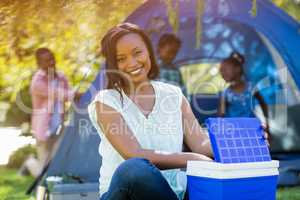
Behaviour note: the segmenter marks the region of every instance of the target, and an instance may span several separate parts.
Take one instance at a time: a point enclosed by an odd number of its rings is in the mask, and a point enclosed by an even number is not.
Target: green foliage
[[[203,0],[197,0],[197,4],[196,9],[197,9],[196,26],[196,48],[199,48],[201,44],[200,45],[202,34],[202,17],[204,13],[205,5],[205,1]]]
[[[256,0],[252,0],[252,7],[250,12],[253,17],[255,17],[257,14],[257,1]]]
[[[177,35],[179,28],[179,4],[178,0],[165,0],[166,6],[167,4],[167,9],[168,19],[170,24],[173,28],[175,34],[176,33]]]
[[[88,83],[93,80],[99,68],[99,64],[101,60],[97,51],[99,49],[100,39],[107,30],[112,26],[122,21],[139,5],[144,1],[138,0],[78,0],[54,0],[48,1],[32,0],[24,1],[2,0],[0,3],[0,30],[1,34],[0,43],[0,99],[15,101],[18,91],[29,84],[30,78],[36,69],[36,65],[34,57],[35,50],[40,47],[48,47],[54,51],[56,57],[58,70],[63,71],[67,76],[72,85],[78,84],[87,72],[88,74],[84,83]],[[83,84],[82,92],[86,89],[89,84]]]
[[[300,22],[300,1],[296,0],[272,0],[273,3],[278,6],[299,22]]]
[[[36,66],[34,54],[36,49],[40,47],[47,47],[54,51],[58,70],[64,72],[72,86],[76,86],[80,83],[79,89],[82,93],[89,87],[90,83],[95,77],[98,72],[101,61],[101,58],[98,50],[100,47],[100,40],[106,31],[114,25],[121,22],[139,5],[145,1],[141,0],[50,0],[28,0],[24,1],[4,0],[0,0],[0,30],[1,34],[0,41],[0,101],[7,101],[11,103],[11,108],[8,112],[6,125],[20,125],[22,122],[29,121],[30,117],[20,104],[31,106],[28,90],[32,75],[36,70]],[[23,102],[18,100],[21,94]]]
[[[5,126],[19,126],[23,123],[26,122],[30,122],[31,116],[31,115],[30,111],[32,107],[31,102],[31,96],[29,93],[29,87],[28,83],[25,87],[20,89],[16,95],[16,101],[12,102],[10,107],[8,111],[7,112],[6,119],[4,123]]]
[[[20,148],[14,152],[13,153],[10,157],[7,166],[9,168],[16,168],[16,169],[20,168],[20,167],[30,154],[32,154],[36,156],[37,154],[35,146],[30,145],[26,145],[26,146]]]

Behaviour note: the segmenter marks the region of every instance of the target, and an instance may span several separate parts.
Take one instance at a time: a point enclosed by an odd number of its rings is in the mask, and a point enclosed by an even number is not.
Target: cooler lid
[[[274,161],[261,162],[237,163],[231,163],[227,164],[214,162],[200,161],[188,161],[187,166],[187,175],[193,176],[222,179],[243,178],[278,175],[279,161],[272,160]]]
[[[235,163],[254,162],[258,162],[271,161],[271,158],[267,143],[266,142],[264,137],[264,133],[263,129],[259,120],[255,118],[210,118],[206,120],[206,125],[208,129],[209,137],[211,142],[214,155],[216,161],[223,163]]]

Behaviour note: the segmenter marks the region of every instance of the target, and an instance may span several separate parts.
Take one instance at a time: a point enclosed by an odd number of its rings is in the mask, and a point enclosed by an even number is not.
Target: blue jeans
[[[101,196],[100,200],[178,200],[178,199],[175,193],[171,188],[166,180],[161,173],[160,170],[147,160],[140,158],[133,158],[125,161],[117,168],[113,175],[108,191]]]

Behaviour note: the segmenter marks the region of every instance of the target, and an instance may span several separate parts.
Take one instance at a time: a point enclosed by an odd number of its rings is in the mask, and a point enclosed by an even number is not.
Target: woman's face
[[[116,45],[117,65],[119,70],[127,74],[130,78],[133,84],[136,85],[143,82],[148,80],[148,74],[151,68],[151,62],[148,50],[143,40],[139,35],[134,33],[130,33],[122,37],[118,40]]]

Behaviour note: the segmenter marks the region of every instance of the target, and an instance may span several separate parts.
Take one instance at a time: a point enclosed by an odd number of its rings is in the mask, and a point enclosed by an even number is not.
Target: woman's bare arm
[[[108,140],[112,145],[120,154],[124,159],[134,158],[135,157],[146,158],[159,168],[162,169],[166,169],[181,168],[186,167],[187,160],[204,160],[209,159],[202,155],[195,153],[186,153],[180,152],[176,153],[164,152],[147,149],[143,149],[127,125],[121,114],[111,107],[99,102],[96,102],[97,121],[105,135]],[[163,142],[168,142],[167,140]]]
[[[183,95],[182,106],[182,116],[184,132],[184,137],[185,143],[192,151],[193,152],[197,153],[202,154],[209,157],[213,157],[210,141],[208,136],[199,124],[193,113],[189,104],[186,98]]]

